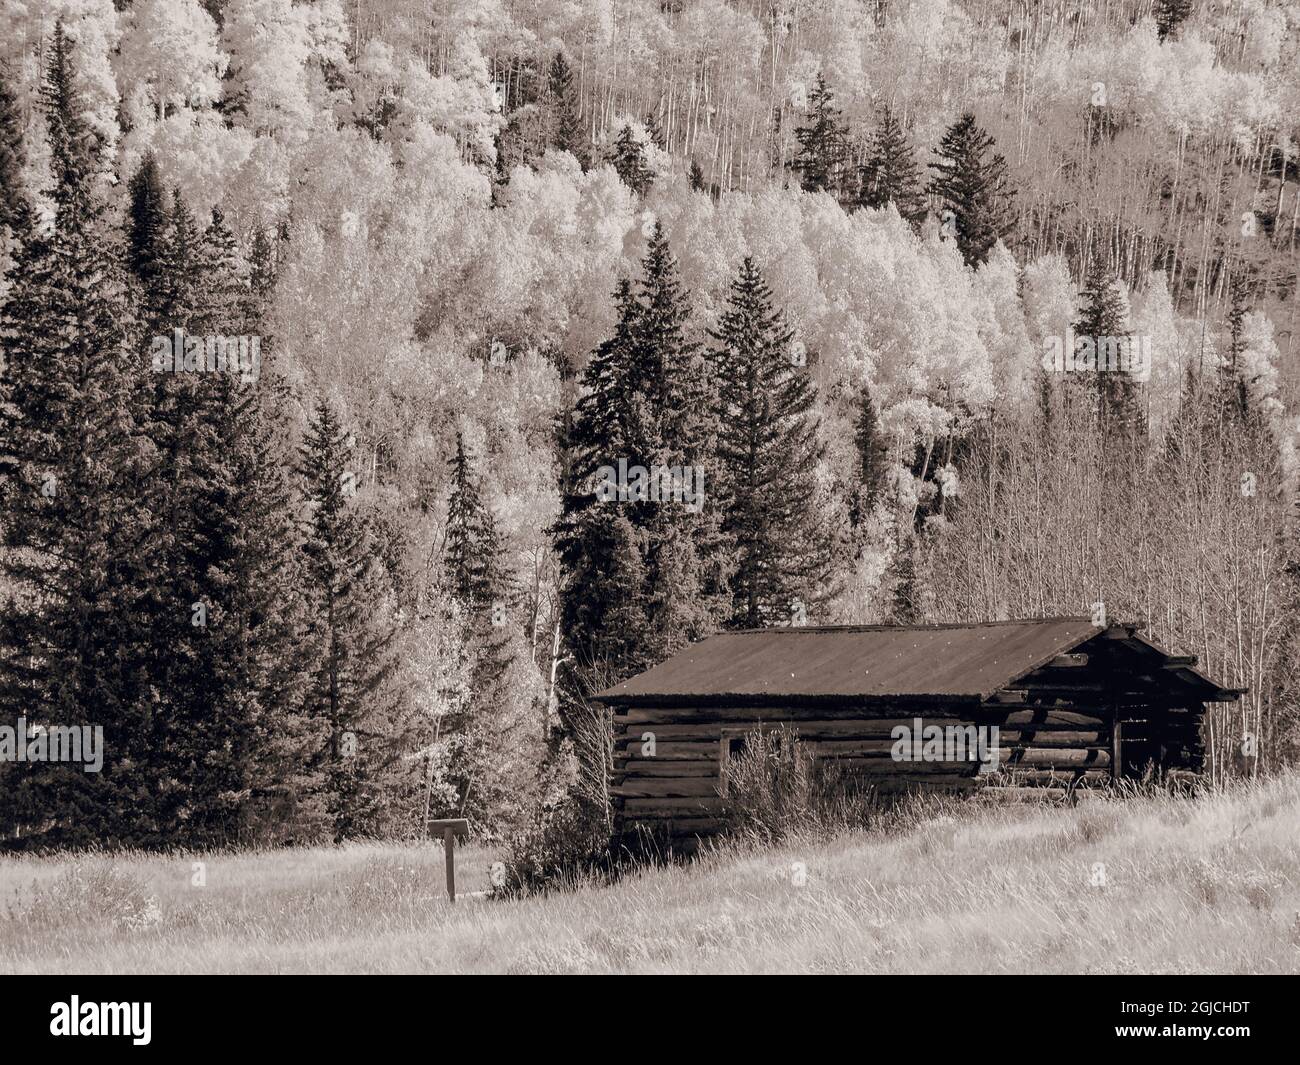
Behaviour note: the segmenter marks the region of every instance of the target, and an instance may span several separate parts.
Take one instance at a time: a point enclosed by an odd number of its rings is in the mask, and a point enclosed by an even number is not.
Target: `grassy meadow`
[[[1074,808],[939,802],[917,807],[885,828],[763,849],[731,844],[683,865],[642,869],[609,886],[593,883],[522,900],[464,896],[453,906],[446,900],[441,845],[358,844],[344,847],[206,855],[93,854],[0,858],[0,973],[456,972],[511,973],[732,972],[1200,973],[1300,972],[1300,776],[1293,775],[1191,799],[1160,796],[1089,802]],[[468,845],[457,850],[458,891],[483,892],[494,853]],[[193,862],[204,862],[207,883],[196,886]]]

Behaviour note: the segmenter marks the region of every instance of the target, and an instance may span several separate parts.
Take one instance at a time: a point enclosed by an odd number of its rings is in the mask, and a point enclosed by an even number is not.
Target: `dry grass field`
[[[869,832],[767,850],[719,849],[688,865],[648,869],[607,884],[523,899],[461,898],[454,907],[445,899],[441,847],[380,845],[207,856],[99,855],[0,859],[0,973],[450,972],[563,973],[680,972],[1254,973],[1300,972],[1300,777],[1292,776],[1190,800],[1164,797],[1095,802],[1073,808],[938,805],[885,832]],[[457,853],[460,890],[484,890],[494,854],[468,846]],[[193,885],[195,860],[206,863],[206,885]]]

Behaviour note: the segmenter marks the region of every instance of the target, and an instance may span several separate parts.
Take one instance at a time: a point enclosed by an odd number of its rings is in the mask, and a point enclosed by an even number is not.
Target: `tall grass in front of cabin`
[[[1103,973],[1300,972],[1300,774],[1291,774],[1187,797],[1151,793],[1077,806],[996,806],[950,800],[904,802],[885,818],[829,838],[792,833],[776,845],[758,847],[743,838],[721,843],[690,863],[641,867],[612,883],[580,882],[573,889],[504,899],[468,893],[451,906],[443,890],[443,855],[439,844],[367,844],[233,854],[96,854],[0,857],[0,973],[380,972],[836,972]],[[462,892],[486,892],[498,853],[471,846],[457,849],[457,879]]]
[[[827,838],[839,832],[865,827],[886,809],[862,780],[840,771],[832,761],[814,759],[792,728],[782,727],[748,732],[740,751],[724,763],[721,792],[724,799],[723,815],[730,838],[754,845],[770,845],[792,837]]]

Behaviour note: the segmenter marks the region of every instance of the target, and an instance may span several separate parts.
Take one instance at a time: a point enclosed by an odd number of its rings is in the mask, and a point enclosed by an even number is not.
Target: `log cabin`
[[[1207,703],[1236,700],[1242,691],[1222,686],[1197,670],[1195,657],[1168,653],[1140,635],[1141,624],[1096,624],[1084,616],[996,622],[913,626],[785,627],[722,633],[696,643],[661,664],[594,696],[614,711],[613,795],[618,831],[649,827],[683,841],[722,831],[728,764],[742,752],[748,736],[773,729],[796,737],[800,749],[885,793],[914,789],[970,792],[990,788],[1005,789],[1005,796],[1061,796],[1153,773],[1172,778],[1199,774],[1203,757],[1201,729]],[[955,752],[946,740],[992,736],[992,758],[975,743]]]

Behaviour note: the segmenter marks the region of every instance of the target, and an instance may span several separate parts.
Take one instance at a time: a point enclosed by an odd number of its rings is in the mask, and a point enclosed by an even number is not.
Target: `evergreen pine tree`
[[[30,207],[23,185],[23,171],[26,159],[21,116],[16,98],[11,88],[11,78],[4,66],[0,64],[0,251],[4,250],[5,229],[15,239],[24,239]]]
[[[1229,340],[1227,356],[1219,371],[1219,403],[1224,418],[1231,423],[1244,424],[1250,414],[1249,390],[1242,371],[1242,355],[1245,349],[1243,334],[1245,316],[1249,309],[1249,283],[1244,274],[1238,274],[1233,279],[1230,290],[1230,305],[1227,317]]]
[[[249,254],[249,282],[250,316],[263,321],[268,317],[278,272],[277,251],[275,243],[264,226],[258,225],[253,229]]]
[[[941,219],[953,225],[958,246],[967,265],[983,263],[996,242],[1011,232],[1013,223],[1009,207],[1011,192],[1008,183],[1006,163],[1002,156],[993,152],[994,140],[976,124],[973,114],[967,112],[945,132],[938,150],[940,161],[930,165],[936,172],[929,189],[939,202]]]
[[[884,488],[887,459],[887,446],[881,432],[876,408],[869,388],[863,388],[855,436],[858,482],[850,506],[850,519],[853,525],[858,525],[871,513]]]
[[[154,155],[151,151],[144,156],[139,167],[128,183],[128,263],[132,272],[139,280],[148,294],[156,293],[165,269],[163,261],[167,246],[168,208],[166,193]],[[145,309],[147,315],[151,309],[155,315],[159,313],[157,306]]]
[[[915,533],[908,533],[900,538],[886,570],[885,583],[890,590],[889,623],[897,625],[915,625],[923,623],[925,619],[922,588],[917,563],[917,538]]]
[[[1095,386],[1101,431],[1107,436],[1137,433],[1143,428],[1136,381],[1122,361],[1122,346],[1129,338],[1126,304],[1117,285],[1098,260],[1094,264],[1086,282],[1084,309],[1074,328],[1077,342],[1091,341],[1096,354],[1095,369],[1084,377]]]
[[[645,619],[631,604],[641,605],[643,572],[638,538],[621,507],[599,506],[594,491],[599,468],[617,465],[618,456],[629,456],[638,445],[639,429],[634,420],[635,392],[632,364],[640,307],[627,280],[620,281],[614,294],[616,320],[613,334],[595,349],[582,375],[581,390],[566,443],[568,475],[562,496],[562,514],[554,530],[557,548],[566,579],[561,601],[561,625],[567,644],[577,658],[580,668],[593,668],[597,662],[630,669],[628,656],[640,652],[638,642]],[[624,577],[635,572],[636,585],[620,591],[606,587],[612,559],[620,559],[617,569]]]
[[[393,664],[388,652],[393,630],[384,615],[384,580],[367,521],[354,502],[357,475],[351,467],[350,441],[328,401],[319,401],[301,447],[301,472],[307,509],[304,536],[310,645],[315,656],[307,686],[307,712],[323,741],[322,788],[337,840],[369,833],[381,775],[401,753],[385,726],[396,711],[379,703]]]
[[[823,75],[819,74],[810,96],[804,123],[794,133],[801,150],[788,165],[799,177],[801,188],[808,192],[824,191],[838,197],[846,195],[848,152],[847,133],[839,110],[834,106],[833,97]]]
[[[302,634],[307,627],[304,566],[297,526],[286,388],[274,369],[273,340],[253,316],[246,269],[220,211],[215,209],[198,247],[206,279],[190,328],[198,334],[242,338],[245,373],[230,350],[226,371],[198,375],[192,448],[196,486],[180,566],[187,582],[187,595],[206,606],[206,624],[187,633],[188,667],[178,678],[178,730],[172,745],[184,789],[184,838],[207,844],[310,836],[322,825],[322,811],[313,805],[311,781],[304,767],[320,750],[304,711],[305,669]]]
[[[707,191],[704,173],[697,160],[692,158],[688,172],[688,181],[689,187],[692,192],[703,192]]]
[[[702,471],[705,497],[712,479],[718,427],[716,419],[716,381],[705,352],[689,335],[690,305],[662,225],[657,223],[650,237],[638,287],[639,314],[636,318],[631,383],[633,389],[632,420],[635,443],[628,464]],[[646,531],[645,556],[650,612],[650,647],[656,661],[668,656],[687,643],[711,633],[726,614],[728,607],[727,545],[720,530],[720,512],[700,499],[689,507],[682,501],[632,502],[633,522]]]
[[[600,469],[674,467],[704,468],[715,438],[713,385],[702,350],[689,337],[689,304],[663,229],[657,225],[650,238],[636,290],[621,282],[615,296],[618,312],[614,334],[595,351],[588,365],[569,437],[569,483],[555,537],[566,576],[561,612],[565,641],[583,668],[601,667],[608,676],[627,676],[645,663],[713,630],[725,609],[727,565],[716,512],[708,506],[636,497],[597,503]],[[613,565],[621,575],[638,574],[638,588],[611,589],[600,568]],[[601,586],[619,605],[614,609],[597,598]],[[703,473],[706,496],[712,472]]]
[[[1159,40],[1163,41],[1171,35],[1175,35],[1182,24],[1191,14],[1193,7],[1193,0],[1155,0],[1154,11]]]
[[[644,196],[652,185],[654,177],[645,160],[644,147],[634,135],[630,125],[624,125],[609,152],[608,158],[622,182],[638,196]]]
[[[791,358],[792,333],[753,260],[747,257],[731,286],[726,309],[713,336],[717,343],[715,362],[720,383],[718,401],[718,495],[723,530],[736,553],[731,622],[738,627],[758,627],[789,619],[796,601],[812,606],[822,595],[821,583],[829,563],[829,549],[817,511],[814,472],[822,454],[813,407],[816,393],[807,374]]]
[[[577,87],[574,82],[571,68],[563,52],[557,52],[549,66],[547,86],[550,104],[553,110],[553,146],[573,155],[585,170],[588,164],[590,153],[590,142],[579,115],[580,105]]]
[[[504,796],[495,793],[493,781],[499,778],[492,760],[498,758],[511,723],[501,718],[511,696],[506,687],[512,662],[509,584],[502,561],[502,550],[491,511],[482,497],[480,483],[474,472],[460,432],[450,464],[451,479],[446,540],[444,551],[445,584],[458,601],[464,623],[462,644],[469,656],[470,695],[460,720],[446,722],[443,732],[452,731],[456,739],[456,771],[451,774],[459,796],[456,813],[482,823],[489,821],[494,810],[502,807]]]
[[[859,203],[863,207],[880,208],[890,202],[894,203],[900,215],[914,226],[918,226],[926,218],[927,210],[913,150],[891,109],[885,107],[870,147],[868,157],[861,171],[861,189]]]
[[[8,725],[24,714],[29,722],[102,727],[105,762],[97,774],[64,762],[26,765],[19,788],[5,793],[10,821],[50,828],[43,838],[51,842],[148,841],[155,832],[150,743],[154,695],[140,657],[139,610],[142,588],[154,577],[140,566],[140,547],[147,533],[139,492],[145,447],[133,413],[133,398],[148,363],[141,354],[123,266],[124,256],[100,192],[99,141],[85,126],[76,92],[71,42],[58,22],[49,46],[41,100],[48,128],[55,217],[50,232],[32,233],[18,249],[0,325],[6,368],[0,412],[1,525],[12,551],[3,555],[7,575],[21,594],[0,619],[0,711]]]

